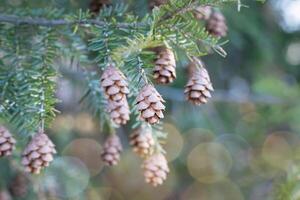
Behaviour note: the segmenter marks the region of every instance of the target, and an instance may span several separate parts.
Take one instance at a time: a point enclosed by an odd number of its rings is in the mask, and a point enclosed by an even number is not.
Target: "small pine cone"
[[[157,53],[158,54],[157,58],[155,62],[155,66],[153,71],[154,75],[153,76],[156,82],[160,84],[165,84],[172,83],[173,81],[176,77],[176,72],[175,67],[176,69],[176,63],[174,54],[171,49],[170,49],[163,47],[164,48],[159,48],[159,49]]]
[[[169,1],[167,0],[149,0],[149,7],[151,10],[155,7],[158,7],[162,5],[167,3]]]
[[[119,101],[110,101],[109,99],[107,106],[107,110],[110,115],[111,118],[117,125],[126,124],[129,120],[130,111],[128,103],[126,98],[124,98]]]
[[[129,93],[128,84],[126,81],[126,79],[122,72],[116,68],[111,64],[111,65],[106,68],[101,77],[101,85],[103,89],[108,100],[116,101],[120,101],[121,99],[126,98],[126,94],[128,94]]]
[[[205,104],[211,96],[211,91],[213,91],[212,83],[211,82],[207,71],[204,67],[200,67],[200,69],[194,71],[194,72],[190,78],[185,88],[186,99],[196,105]]]
[[[101,157],[103,161],[106,165],[112,166],[117,165],[120,159],[120,154],[122,150],[122,145],[119,137],[115,134],[113,134],[113,135],[107,138],[104,144],[103,149],[101,155]]]
[[[221,12],[214,11],[210,16],[208,20],[207,21],[206,26],[206,30],[211,34],[217,37],[225,37],[227,34],[227,30],[228,30],[225,17],[224,16]]]
[[[22,154],[22,163],[25,167],[25,171],[28,172],[35,174],[39,174],[41,170],[45,167],[49,166],[50,162],[54,161],[53,160],[53,155],[56,154],[55,146],[52,142],[48,137],[47,135],[42,132],[38,132],[32,139],[26,147]]]
[[[28,189],[28,184],[29,180],[28,179],[24,174],[20,173],[15,176],[10,184],[9,189],[10,192],[13,197],[19,198],[23,198],[27,195]]]
[[[210,6],[197,6],[199,7],[195,8],[194,13],[195,18],[199,20],[208,20],[209,18],[212,13],[212,7]]]
[[[0,126],[0,157],[7,156],[11,155],[13,150],[15,149],[15,145],[16,141],[11,134],[4,126]]]
[[[153,154],[155,142],[150,129],[148,128],[140,127],[142,128],[139,128],[130,135],[130,144],[132,147],[134,152],[138,154],[140,157],[144,158]]]
[[[169,168],[166,159],[163,154],[155,154],[145,160],[142,166],[143,170],[144,168],[144,174],[145,180],[148,184],[149,183],[155,187],[162,184],[166,179],[169,172]]]
[[[107,6],[111,4],[111,0],[92,0],[89,5],[89,10],[90,8],[91,13],[96,14],[98,14],[101,9],[103,6]]]
[[[137,102],[137,109],[141,112],[140,116],[142,120],[144,120],[149,123],[152,124],[158,123],[160,119],[164,117],[163,112],[165,108],[165,107],[162,102],[165,102],[161,96],[154,87],[151,84],[145,85],[139,93],[136,100]]]

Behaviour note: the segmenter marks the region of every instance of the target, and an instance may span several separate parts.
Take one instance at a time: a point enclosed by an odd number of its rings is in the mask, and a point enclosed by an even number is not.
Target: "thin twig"
[[[76,24],[83,25],[91,24],[99,26],[105,26],[106,24],[105,22],[100,20],[94,19],[74,20],[73,21],[69,20],[61,19],[56,19],[52,20],[43,18],[38,18],[24,17],[12,15],[6,15],[0,14],[0,22],[4,22],[13,24],[18,25],[26,24],[33,25],[45,26],[50,27],[54,26],[67,25],[72,25]],[[132,24],[130,23],[116,23],[116,26],[120,28],[126,28],[132,26]],[[137,24],[141,26],[144,24]]]

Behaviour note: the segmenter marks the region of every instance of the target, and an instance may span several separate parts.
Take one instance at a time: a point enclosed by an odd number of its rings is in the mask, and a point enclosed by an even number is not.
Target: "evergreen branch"
[[[103,21],[96,19],[89,19],[75,20],[55,19],[52,20],[43,18],[39,18],[21,17],[13,15],[6,15],[0,14],[0,22],[4,22],[13,24],[18,25],[26,24],[31,25],[36,25],[50,27],[54,26],[67,25],[77,25],[75,24],[84,25],[93,25],[102,26],[100,27],[106,26],[107,23]],[[131,23],[120,22],[115,24],[116,27],[121,28],[127,28],[132,26],[132,23]],[[137,23],[136,26],[142,26],[145,24],[141,23]]]

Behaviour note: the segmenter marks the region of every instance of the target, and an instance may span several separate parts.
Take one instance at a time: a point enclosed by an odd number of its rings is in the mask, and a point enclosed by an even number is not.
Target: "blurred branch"
[[[13,24],[17,25],[26,24],[44,26],[50,27],[52,26],[67,25],[82,24],[80,25],[88,24],[92,24],[100,26],[104,26],[107,24],[103,21],[102,21],[95,19],[74,20],[72,22],[71,20],[59,19],[51,20],[43,18],[36,18],[24,17],[12,15],[6,15],[0,14],[0,22],[4,22]],[[120,28],[126,28],[132,26],[132,24],[130,23],[116,23],[116,26]]]
[[[230,92],[223,90],[216,90],[215,92],[214,90],[212,101],[221,102],[226,102],[243,103],[250,102],[266,104],[282,104],[286,102],[282,100],[282,99],[271,96],[264,95],[248,94],[246,97],[245,95],[241,96],[232,94]],[[162,95],[164,97],[171,100],[178,101],[185,101],[184,92],[180,89],[173,88],[161,86],[157,86],[158,90]]]

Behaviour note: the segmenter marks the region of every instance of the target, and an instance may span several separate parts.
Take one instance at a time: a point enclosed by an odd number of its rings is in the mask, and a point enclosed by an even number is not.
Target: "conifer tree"
[[[60,58],[75,60],[79,63],[79,70],[84,80],[86,90],[80,101],[106,129],[102,132],[107,133],[107,139],[102,153],[99,159],[103,159],[108,165],[115,165],[122,161],[122,141],[116,134],[116,130],[122,126],[129,126],[133,129],[138,128],[139,134],[131,137],[133,147],[135,152],[143,156],[146,181],[156,186],[162,184],[169,171],[163,150],[162,141],[167,134],[161,128],[166,107],[163,97],[156,89],[156,83],[167,84],[173,82],[177,75],[175,66],[180,54],[191,62],[196,62],[200,57],[214,52],[223,56],[227,56],[222,47],[221,36],[225,36],[227,31],[226,22],[219,10],[224,5],[240,5],[240,1],[226,0],[170,0],[168,1],[154,1],[148,5],[149,13],[143,17],[139,17],[129,12],[126,4],[109,1],[95,1],[90,4],[90,10],[80,10],[76,13],[69,13],[63,10],[53,9],[7,9],[0,12],[0,117],[2,122],[3,130],[0,135],[7,148],[0,141],[0,149],[1,155],[10,155],[14,144],[25,151],[22,153],[25,171],[33,173],[40,173],[42,169],[50,164],[56,151],[53,144],[47,134],[47,129],[59,111],[55,107],[60,100],[55,96],[57,85],[57,78],[62,75],[58,68],[58,62]],[[187,99],[198,105],[208,102],[213,89],[208,74],[209,69],[196,64],[186,89]],[[199,6],[208,7],[212,10],[214,18],[206,17],[199,17]],[[10,135],[5,135],[4,131],[24,140],[29,140],[28,146],[19,146]],[[150,166],[162,167],[154,171]],[[12,152],[15,156],[22,157],[18,152]],[[148,141],[142,141],[145,136]]]

